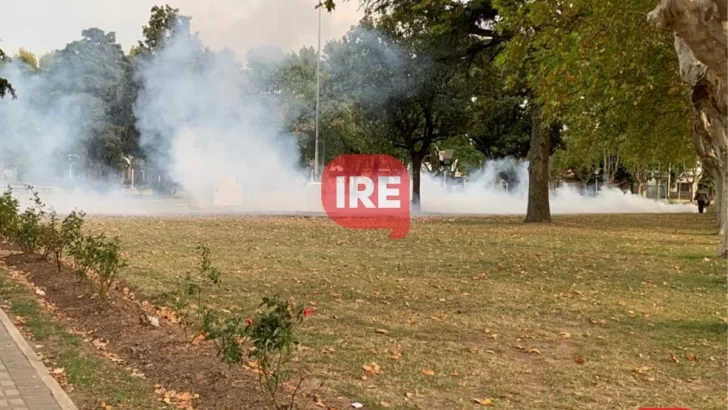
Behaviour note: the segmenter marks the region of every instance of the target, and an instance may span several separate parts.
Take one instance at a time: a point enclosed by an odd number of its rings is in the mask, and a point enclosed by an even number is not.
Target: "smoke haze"
[[[279,102],[275,97],[254,92],[261,86],[243,73],[243,65],[230,50],[207,51],[196,37],[177,37],[135,71],[142,88],[134,105],[134,112],[141,135],[141,146],[146,149],[152,160],[165,166],[182,185],[188,200],[151,199],[124,194],[118,186],[111,186],[108,194],[97,194],[81,187],[56,189],[51,193],[42,193],[42,200],[62,214],[78,207],[90,214],[133,214],[241,212],[280,214],[323,211],[317,186],[309,186],[307,172],[299,165],[300,151],[296,137],[283,131]],[[68,163],[48,161],[57,153],[74,149],[85,136],[99,114],[99,101],[87,94],[63,94],[49,100],[45,97],[64,89],[61,84],[79,77],[80,73],[69,69],[57,71],[51,76],[30,74],[17,62],[0,68],[0,75],[7,77],[22,94],[17,100],[8,99],[0,100],[0,149],[4,154],[25,156],[29,171],[23,180],[33,184],[54,183],[53,176],[65,176]],[[422,180],[422,210],[429,213],[474,214],[524,214],[527,201],[527,163],[510,160],[489,161],[481,171],[474,174],[462,192],[447,192],[435,177],[425,176]],[[602,191],[597,197],[582,196],[574,189],[562,188],[552,192],[551,205],[553,214],[652,212],[694,212],[691,205],[673,205],[611,190]],[[508,193],[497,185],[497,174],[506,169],[515,169],[521,183]],[[396,61],[395,54],[386,54]]]

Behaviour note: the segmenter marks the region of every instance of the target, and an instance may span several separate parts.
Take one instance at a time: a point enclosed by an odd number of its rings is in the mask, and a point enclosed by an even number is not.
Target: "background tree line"
[[[402,159],[413,169],[415,207],[419,199],[419,169],[438,149],[455,148],[465,169],[480,167],[484,159],[511,156],[529,160],[529,200],[526,221],[550,221],[549,179],[567,168],[584,177],[599,169],[605,183],[611,182],[618,172],[643,185],[646,171],[691,168],[695,162],[693,105],[690,98],[691,88],[681,79],[671,33],[649,26],[646,17],[656,0],[610,1],[589,0],[534,2],[523,0],[360,0],[366,11],[364,19],[341,39],[327,43],[322,52],[320,128],[323,143],[320,152],[324,163],[342,153],[389,153]],[[125,54],[112,34],[96,28],[84,30],[81,39],[38,60],[30,53],[17,55],[35,75],[54,75],[54,71],[70,66],[84,74],[55,93],[83,92],[97,97],[99,116],[89,127],[81,148],[92,164],[100,164],[102,169],[120,168],[123,154],[144,158],[151,151],[164,149],[164,139],[142,148],[132,108],[139,89],[134,70],[173,35],[192,36],[189,17],[168,6],[155,6],[138,45]],[[283,131],[296,135],[303,164],[310,164],[314,156],[316,75],[316,50],[308,47],[287,54],[277,50],[251,50],[239,75],[248,77],[254,93],[268,96],[278,103]],[[0,93],[17,94],[8,82],[0,78]],[[327,0],[317,6],[334,12],[335,0]]]

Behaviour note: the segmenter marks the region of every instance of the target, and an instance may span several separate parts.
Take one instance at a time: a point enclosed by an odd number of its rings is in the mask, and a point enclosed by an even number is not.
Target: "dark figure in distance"
[[[700,214],[704,213],[705,208],[710,205],[710,201],[707,192],[703,189],[699,189],[694,198],[694,200],[696,200],[698,204],[698,209]]]

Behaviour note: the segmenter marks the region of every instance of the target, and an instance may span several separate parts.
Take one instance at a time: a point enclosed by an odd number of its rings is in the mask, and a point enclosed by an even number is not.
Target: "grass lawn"
[[[185,272],[195,270],[198,263],[197,244],[209,245],[215,264],[224,271],[221,303],[252,310],[262,297],[277,292],[314,306],[314,315],[301,327],[301,363],[309,372],[342,395],[365,404],[365,408],[432,409],[481,408],[473,399],[504,409],[636,409],[640,407],[688,407],[694,409],[724,409],[726,405],[726,261],[714,259],[718,238],[712,234],[713,215],[680,214],[672,215],[613,215],[556,217],[552,225],[524,225],[518,217],[416,219],[406,239],[388,241],[386,231],[354,231],[341,228],[325,218],[281,217],[96,217],[89,220],[89,230],[120,235],[129,264],[122,279],[162,301]],[[382,372],[362,370],[375,362]]]

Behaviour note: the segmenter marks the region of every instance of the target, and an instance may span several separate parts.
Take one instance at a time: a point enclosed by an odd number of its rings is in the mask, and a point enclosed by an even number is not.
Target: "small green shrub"
[[[24,253],[35,253],[41,243],[43,234],[43,228],[41,223],[48,213],[44,210],[45,204],[41,201],[39,195],[29,184],[28,187],[33,196],[33,201],[34,205],[27,208],[21,213],[17,217],[16,221],[11,228],[9,237],[11,241],[19,246]]]
[[[61,240],[60,233],[58,229],[58,218],[55,211],[51,210],[48,214],[47,223],[40,223],[40,233],[38,243],[39,247],[42,251],[41,255],[44,260],[49,260],[49,257],[53,255],[54,251],[61,246]]]
[[[95,245],[96,241],[94,237],[86,236],[82,236],[72,243],[69,249],[69,254],[73,260],[73,271],[79,281],[86,281],[95,265],[97,248]]]
[[[74,210],[68,215],[64,219],[61,225],[59,246],[53,250],[53,255],[58,271],[60,272],[62,265],[63,252],[66,250],[71,248],[82,240],[82,229],[85,216],[84,212]]]
[[[207,309],[206,302],[203,298],[203,294],[209,289],[220,285],[220,279],[221,273],[217,268],[212,266],[211,254],[209,248],[205,246],[198,246],[197,248],[200,252],[200,263],[196,276],[193,276],[189,271],[182,280],[180,286],[181,290],[175,298],[174,309],[179,315],[180,323],[185,331],[194,326],[200,327],[204,311]]]
[[[244,318],[238,315],[231,315],[221,319],[216,317],[214,312],[209,310],[205,312],[202,329],[210,340],[215,342],[222,360],[231,364],[239,364],[246,357],[257,361],[259,381],[267,395],[272,409],[293,409],[297,387],[294,391],[288,403],[279,403],[280,384],[290,378],[289,364],[294,348],[298,343],[294,328],[304,320],[304,318],[311,315],[311,310],[295,304],[292,299],[282,301],[277,295],[271,298],[265,297],[259,306],[258,313],[253,317]],[[246,342],[252,343],[252,348],[246,350]]]
[[[12,190],[9,186],[6,191],[0,196],[0,237],[9,240],[13,232],[17,223],[19,210],[19,201],[12,196]]]
[[[43,256],[47,261],[51,257],[58,271],[61,272],[64,252],[70,249],[82,239],[81,229],[82,229],[85,214],[82,212],[72,211],[59,225],[55,211],[51,211],[48,223],[42,225],[41,245],[44,249]]]
[[[118,237],[108,239],[102,234],[93,237],[91,244],[95,249],[91,254],[94,256],[94,268],[98,276],[99,281],[98,294],[101,298],[106,298],[111,287],[116,280],[119,271],[127,266],[121,255],[120,248],[120,241]]]
[[[94,236],[76,236],[80,231],[81,220],[76,219],[67,223],[68,237],[72,241],[69,250],[74,262],[74,272],[80,280],[87,280],[94,271],[98,277],[97,292],[101,298],[107,298],[110,289],[114,283],[120,270],[127,266],[121,255],[120,246],[120,241],[118,237],[108,238],[102,233]]]

